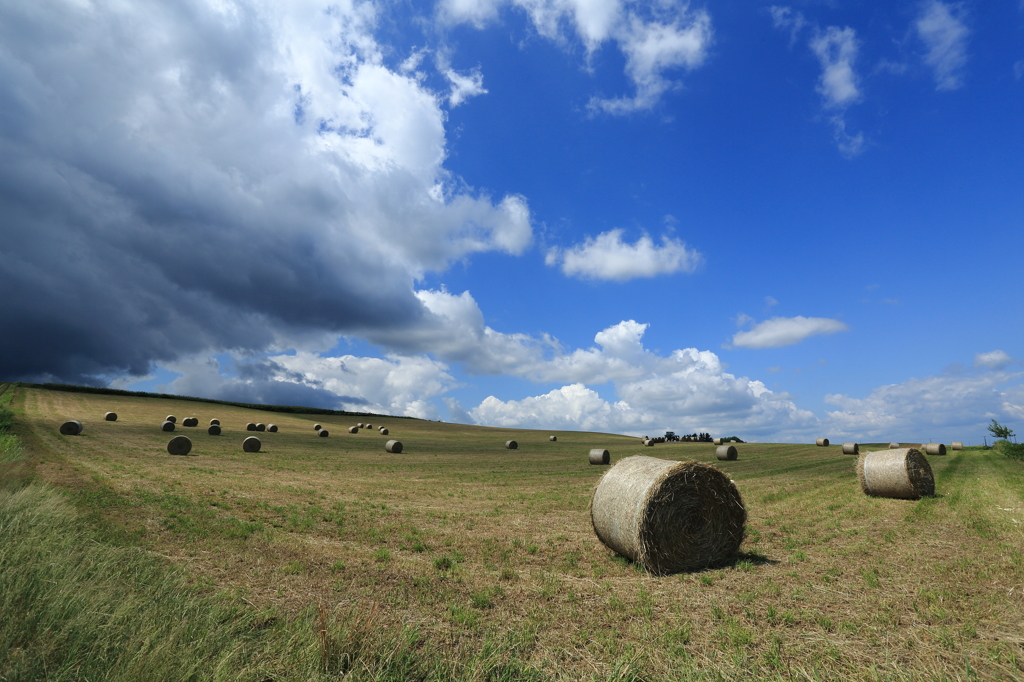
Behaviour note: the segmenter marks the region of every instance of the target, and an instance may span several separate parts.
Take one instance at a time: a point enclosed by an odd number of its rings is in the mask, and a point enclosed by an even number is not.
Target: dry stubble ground
[[[251,603],[292,617],[315,604],[327,618],[356,618],[373,630],[416,631],[423,641],[457,656],[489,640],[512,641],[521,663],[556,678],[676,679],[699,672],[735,677],[835,679],[1024,679],[1024,466],[984,450],[966,450],[929,458],[937,477],[937,497],[917,502],[867,498],[859,491],[852,458],[836,446],[741,444],[739,461],[718,462],[711,444],[662,444],[646,449],[636,439],[604,434],[557,432],[506,430],[385,417],[373,419],[373,430],[347,434],[355,418],[293,415],[192,402],[20,389],[21,434],[40,476],[64,488],[120,541],[136,542],[187,568],[197,581],[233,590]],[[589,526],[589,496],[604,468],[586,463],[590,447],[610,448],[613,461],[636,454],[711,462],[734,478],[747,504],[749,521],[739,561],[722,569],[652,578],[602,546]],[[249,421],[279,424],[280,433],[259,433],[264,449],[255,455],[241,452]],[[199,417],[200,426],[163,434],[158,426],[166,414]],[[190,457],[172,457],[164,449],[170,436],[184,433],[195,443]],[[79,437],[60,436],[58,424],[74,417],[86,425]],[[403,441],[406,451],[393,456],[382,449],[388,437]],[[221,419],[223,436],[206,435],[209,418]],[[329,439],[315,436],[316,421],[331,430]],[[120,414],[117,422],[102,421],[108,409]],[[517,452],[503,448],[507,439],[519,441]]]

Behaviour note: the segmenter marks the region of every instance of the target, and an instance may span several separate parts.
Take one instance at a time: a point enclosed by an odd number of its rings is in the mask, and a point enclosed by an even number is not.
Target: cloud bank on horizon
[[[778,193],[750,194],[805,159],[787,158],[774,173],[742,176],[753,155],[726,156],[731,138],[762,123],[777,97],[722,108],[704,101],[754,92],[731,81],[729,51],[764,49],[736,44],[739,29],[757,26],[783,80],[806,90],[806,110],[776,125],[779,137],[796,121],[810,131],[826,120],[831,137],[814,150],[825,166],[801,169],[800,183],[822,176],[817,195],[853,181],[854,164],[885,154],[884,126],[870,123],[864,111],[882,106],[885,78],[928,84],[929,97],[959,97],[976,83],[977,10],[937,0],[909,6],[899,50],[889,56],[869,20],[780,6],[741,19],[684,2],[440,0],[426,14],[371,1],[277,3],[254,0],[98,3],[46,0],[0,6],[0,216],[0,317],[11,332],[0,336],[0,380],[59,380],[243,400],[366,410],[494,425],[648,433],[666,429],[736,434],[747,439],[802,440],[823,432],[858,438],[946,429],[976,429],[990,418],[1024,419],[1020,353],[1009,342],[1021,321],[965,344],[936,345],[923,372],[880,361],[901,348],[871,332],[890,323],[865,293],[810,286],[792,273],[808,261],[795,245],[831,231],[815,218],[790,239],[786,221],[798,220],[814,194],[783,205]],[[729,336],[728,313],[754,301],[782,312]],[[871,364],[865,379],[853,369],[808,384],[810,352],[831,357],[819,367]],[[950,303],[913,291],[885,295],[915,301],[925,318]],[[1007,55],[1004,70],[1019,97],[1018,54]],[[850,209],[837,199],[821,211],[838,223]],[[755,261],[777,263],[768,274],[744,272]],[[668,221],[665,232],[652,238],[646,226]],[[938,369],[970,356],[971,368]],[[527,151],[501,153],[505,138]],[[831,310],[844,320],[799,314]],[[1021,248],[1010,236],[1006,254]]]

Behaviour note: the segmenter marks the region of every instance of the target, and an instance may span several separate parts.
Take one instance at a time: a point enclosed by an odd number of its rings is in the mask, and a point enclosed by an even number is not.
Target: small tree
[[[986,429],[992,434],[994,438],[999,439],[1008,440],[1016,435],[1015,433],[1007,427],[1000,424],[994,419],[992,419],[990,424]]]

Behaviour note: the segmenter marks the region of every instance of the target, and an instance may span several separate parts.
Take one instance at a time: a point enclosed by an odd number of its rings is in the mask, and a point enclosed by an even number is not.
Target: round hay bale
[[[173,423],[176,423],[177,421],[176,417],[173,415],[169,415],[165,417],[165,421],[169,421]]]
[[[935,490],[934,479],[930,465],[922,453],[914,448],[899,448],[864,453],[858,458],[857,471],[863,493],[872,496],[902,499],[916,499],[933,495]]]
[[[254,423],[247,423],[246,428],[247,431],[254,432],[256,431],[256,424]]]
[[[364,428],[368,429],[372,428],[372,424],[368,423],[366,423]]]
[[[859,454],[859,444],[855,443],[843,443],[842,450],[843,454],[851,455],[855,455]]]
[[[401,453],[403,449],[403,446],[401,442],[396,440],[389,440],[385,445],[386,452],[397,454]]]
[[[208,434],[210,435],[217,436],[221,435],[222,430],[220,424],[211,424],[208,429]]]
[[[161,430],[165,432],[170,432],[175,430],[175,422],[169,421],[164,421],[161,425]]]
[[[275,424],[268,424],[266,428],[267,432],[278,432],[278,426]]]
[[[322,428],[321,424],[318,423],[313,426],[314,430],[318,431]]]
[[[655,443],[654,442],[653,440],[648,438],[643,441],[643,445],[647,447],[653,447]]]
[[[925,446],[925,452],[927,455],[946,456],[946,448],[944,444],[940,443],[930,443]]]
[[[193,418],[186,418],[182,420],[182,425],[186,427],[194,427],[198,426],[198,418],[191,417]]]
[[[724,439],[720,438],[714,438],[713,440],[713,444],[717,446],[723,445],[722,444]]]
[[[364,424],[360,422],[360,423],[357,424],[358,429],[359,428],[364,428]]]
[[[255,431],[260,432],[265,432],[266,430],[266,425],[262,423],[257,423],[255,426]]]
[[[557,441],[557,436],[551,435],[553,436],[549,436],[549,441],[553,442]]]
[[[591,503],[592,525],[597,536],[607,547],[659,575],[701,569],[726,563],[735,557],[744,535],[746,512],[740,493],[728,476],[713,466],[693,461],[675,462],[644,456],[623,458],[602,477],[594,492]]]
[[[736,447],[732,445],[721,445],[716,448],[716,456],[718,460],[736,460],[738,456],[738,452]]]
[[[80,435],[84,427],[81,422],[76,420],[71,420],[63,423],[59,428],[59,432],[63,435]]]
[[[955,442],[955,441],[951,443],[951,449],[954,450],[963,450],[964,447],[962,442]]]
[[[381,435],[389,435],[389,431],[387,428],[381,427],[379,431]]]
[[[518,448],[518,443],[514,440],[508,440],[510,441],[506,441],[505,446],[507,449],[514,450]]]
[[[192,443],[188,437],[181,435],[172,438],[167,445],[167,452],[172,455],[177,455],[182,456],[186,455],[191,451]]]
[[[896,442],[890,442],[888,445],[888,449],[896,449],[900,448],[900,444]]]
[[[103,418],[107,421],[117,421],[118,415],[114,412],[106,412]]]
[[[606,465],[610,463],[610,452],[606,449],[590,449],[588,458],[591,465]]]
[[[244,439],[242,446],[243,451],[251,453],[259,452],[261,448],[261,443],[260,439],[254,436],[251,436]]]
[[[220,420],[215,418],[210,420],[210,426],[215,425],[219,426],[220,424]]]
[[[816,445],[820,447],[828,447],[830,443],[828,438],[819,438],[817,439],[816,440]]]
[[[319,437],[325,438],[329,436],[329,431],[326,429],[321,429],[318,433]]]
[[[348,428],[348,432],[351,434],[355,434],[358,433],[358,427],[354,426]]]

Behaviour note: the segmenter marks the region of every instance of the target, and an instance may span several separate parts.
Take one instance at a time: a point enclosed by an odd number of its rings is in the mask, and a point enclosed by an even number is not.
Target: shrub
[[[1024,444],[1013,443],[1004,439],[1005,440],[1000,440],[995,443],[995,449],[1009,458],[1020,461],[1024,461]]]

